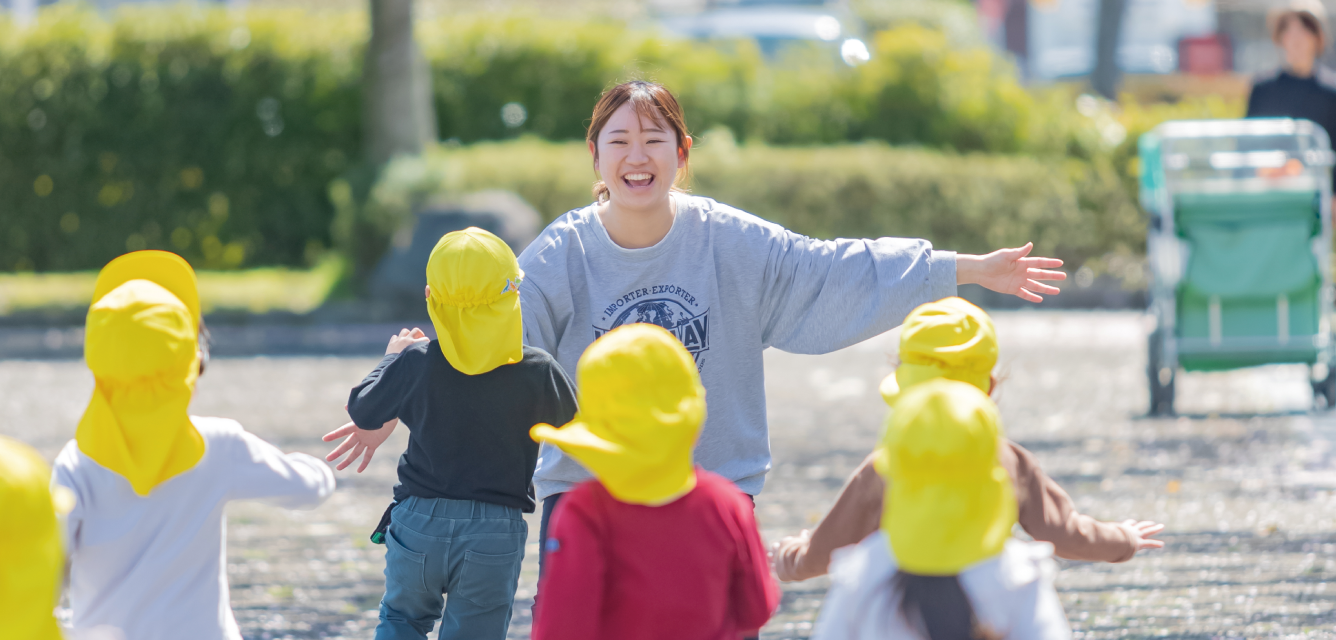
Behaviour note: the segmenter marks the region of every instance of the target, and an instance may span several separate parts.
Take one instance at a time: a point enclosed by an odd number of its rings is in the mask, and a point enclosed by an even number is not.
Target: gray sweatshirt
[[[708,415],[695,450],[696,463],[733,481],[744,493],[759,494],[771,465],[763,377],[763,352],[768,346],[800,354],[821,354],[844,348],[896,327],[915,306],[956,294],[955,252],[934,251],[926,240],[900,238],[815,240],[708,198],[674,194],[678,212],[671,230],[660,243],[645,249],[625,249],[611,241],[592,204],[557,218],[518,258],[525,275],[520,291],[526,343],[550,352],[573,378],[579,357],[595,338],[618,326],[640,322],[661,325],[676,335],[695,358],[706,392]],[[553,445],[543,443],[534,479],[538,499],[563,492],[592,476]]]

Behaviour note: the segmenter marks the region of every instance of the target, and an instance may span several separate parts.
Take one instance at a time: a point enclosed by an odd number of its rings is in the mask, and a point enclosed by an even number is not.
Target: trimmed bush
[[[690,190],[774,221],[801,233],[823,238],[898,236],[929,238],[937,247],[975,253],[1034,241],[1040,251],[1079,266],[1090,258],[1114,251],[1138,251],[1144,246],[1145,228],[1139,211],[1110,164],[1066,159],[1045,161],[1027,157],[944,153],[921,149],[901,149],[878,143],[809,148],[785,148],[754,144],[735,145],[725,130],[707,135],[693,152]],[[590,188],[595,176],[584,144],[524,140],[432,149],[421,157],[393,161],[374,190],[363,213],[369,219],[408,222],[411,211],[432,196],[492,188],[514,190],[536,207],[547,220],[592,202]],[[394,230],[382,229],[381,247]]]
[[[123,7],[109,21],[88,10],[64,4],[43,8],[37,26],[23,31],[0,17],[0,156],[0,270],[93,270],[127,249],[173,249],[203,268],[313,264],[335,243],[362,265],[375,261],[385,234],[402,221],[366,194],[378,172],[361,161],[360,86],[367,17],[361,12],[311,12],[257,7],[240,12],[196,5]],[[473,143],[536,136],[551,140],[580,140],[598,94],[614,82],[638,76],[663,81],[678,95],[694,132],[726,127],[747,143],[737,148],[752,162],[765,167],[770,153],[789,159],[770,167],[804,186],[839,183],[856,202],[859,188],[885,201],[855,210],[823,210],[819,196],[806,201],[809,220],[788,205],[775,208],[775,218],[817,234],[869,234],[894,220],[875,213],[975,197],[949,165],[962,163],[1007,183],[1003,196],[1037,203],[1040,178],[1003,178],[1009,167],[1037,167],[1052,184],[1043,192],[1094,218],[1060,227],[1075,256],[1093,246],[1083,230],[1100,227],[1117,239],[1140,228],[1118,208],[1128,199],[1105,193],[1111,166],[1124,173],[1132,169],[1126,143],[1107,161],[1112,144],[1096,120],[1075,113],[1072,96],[1062,91],[1026,92],[1009,65],[982,48],[953,45],[942,31],[909,22],[872,36],[873,61],[855,69],[844,66],[827,47],[797,48],[772,65],[749,43],[672,41],[616,23],[480,14],[419,20],[418,37],[431,64],[440,137],[467,147],[445,154],[458,159],[449,189],[510,184],[543,211],[575,204],[592,174],[583,159],[572,165],[495,154],[538,149],[536,143],[466,148]],[[705,170],[711,152],[702,150],[700,187],[759,211],[789,201],[794,183],[736,175],[736,180],[710,183],[734,169]],[[866,139],[941,149],[948,153],[881,151],[912,159],[903,179],[884,178],[841,160],[875,152],[846,144]],[[754,152],[761,145],[835,144],[832,150]],[[968,160],[967,152],[1030,154],[1043,159]],[[526,114],[519,126],[506,126],[500,110],[513,102]],[[913,189],[951,192],[949,199],[902,200]],[[894,223],[923,234],[927,211]],[[544,173],[507,177],[521,167],[545,168]],[[973,231],[981,236],[1012,233],[991,227]],[[409,184],[413,179],[390,175],[384,184]],[[1158,115],[1128,111],[1140,122]]]
[[[330,209],[324,187],[358,156],[360,27],[352,18],[326,18],[319,34],[300,28],[304,14],[291,11],[253,12],[238,20],[219,10],[140,8],[124,11],[113,25],[88,11],[59,6],[43,10],[41,22],[29,32],[0,24],[0,152],[0,269],[70,270],[96,268],[128,249],[161,248],[177,251],[202,268],[233,268],[249,264],[300,264],[312,262],[329,242]]]

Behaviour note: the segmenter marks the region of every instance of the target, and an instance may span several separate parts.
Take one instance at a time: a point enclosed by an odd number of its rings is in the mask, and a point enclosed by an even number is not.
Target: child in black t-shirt
[[[496,236],[476,227],[444,235],[431,253],[427,269],[427,306],[439,339],[431,341],[418,329],[392,337],[385,358],[351,393],[347,408],[353,422],[325,437],[326,441],[349,436],[328,458],[332,460],[352,449],[341,470],[362,455],[361,471],[397,421],[402,419],[410,430],[408,448],[400,459],[393,503],[382,520],[381,538],[386,545],[386,587],[375,638],[423,638],[441,618],[441,638],[505,638],[528,531],[521,514],[535,511],[532,481],[539,447],[528,435],[535,423],[564,424],[576,415],[575,393],[566,374],[547,352],[523,345],[518,287],[523,276],[512,250]]]

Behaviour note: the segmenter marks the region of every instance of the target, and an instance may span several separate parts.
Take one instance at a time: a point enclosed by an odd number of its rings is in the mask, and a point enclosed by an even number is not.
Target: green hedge
[[[704,135],[692,155],[689,189],[816,237],[887,236],[927,237],[938,247],[969,252],[984,252],[1033,240],[1042,252],[1079,266],[1094,256],[1139,251],[1144,245],[1145,227],[1138,209],[1108,162],[952,153],[891,147],[881,142],[800,149],[735,143],[725,130]],[[346,203],[344,228],[351,229],[355,218],[398,224],[408,220],[411,210],[433,195],[496,188],[513,190],[538,208],[546,220],[589,203],[594,176],[587,149],[581,144],[524,140],[432,149],[419,158],[404,158],[391,163],[362,210],[352,205],[346,186],[335,186],[336,200]],[[372,234],[359,234],[357,241],[384,244],[391,229],[386,226],[378,239]]]
[[[149,247],[176,250],[203,268],[232,268],[249,264],[303,264],[329,245],[330,207],[323,191],[330,180],[341,174],[358,155],[359,40],[362,32],[357,20],[325,18],[320,36],[292,28],[303,16],[294,12],[254,12],[239,20],[220,10],[136,8],[109,25],[88,11],[61,6],[44,10],[37,26],[28,32],[0,23],[0,133],[0,270],[67,270],[96,268],[123,251]]]
[[[0,270],[70,270],[96,268],[118,253],[143,247],[172,249],[206,268],[310,264],[352,227],[332,227],[337,204],[329,199],[331,181],[342,176],[366,184],[374,172],[360,166],[360,71],[367,26],[364,14],[256,8],[240,12],[197,6],[122,8],[110,19],[64,3],[43,9],[36,27],[22,29],[0,20],[0,153]],[[420,20],[418,37],[432,65],[440,137],[466,143],[534,135],[556,140],[580,139],[593,102],[608,84],[635,76],[662,80],[679,95],[694,131],[726,126],[744,140],[797,146],[874,139],[955,150],[1091,157],[1099,144],[1065,102],[1037,98],[1020,89],[1009,66],[982,50],[952,48],[940,31],[910,24],[882,33],[873,40],[874,61],[855,70],[842,66],[831,49],[798,50],[779,64],[769,64],[746,42],[701,43],[665,40],[614,22],[563,21],[520,16],[452,16]],[[505,128],[499,110],[509,101],[524,104],[528,119],[518,128]],[[754,198],[772,198],[772,184],[754,182]]]

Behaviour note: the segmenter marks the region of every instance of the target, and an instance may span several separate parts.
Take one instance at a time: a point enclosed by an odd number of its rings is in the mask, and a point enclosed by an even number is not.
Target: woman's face
[[[633,105],[628,102],[616,110],[598,135],[596,143],[589,143],[591,153],[595,154],[594,167],[609,189],[610,199],[618,208],[635,209],[649,209],[664,203],[674,182],[677,170],[685,165],[685,160],[678,148],[675,132],[666,122],[641,119],[635,112]],[[682,141],[686,148],[690,148],[691,140],[689,136]]]
[[[1292,68],[1310,69],[1319,53],[1319,38],[1303,24],[1302,19],[1296,15],[1291,15],[1284,20],[1279,36],[1279,43],[1284,53],[1287,65]]]

